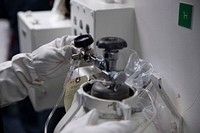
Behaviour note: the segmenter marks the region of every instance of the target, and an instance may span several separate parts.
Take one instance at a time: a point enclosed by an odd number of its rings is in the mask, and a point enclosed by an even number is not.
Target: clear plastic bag
[[[136,88],[144,88],[149,84],[151,75],[153,71],[153,66],[148,62],[142,59],[140,59],[136,52],[132,53],[124,70],[125,74],[126,72],[127,77],[128,77],[126,82],[130,85]]]

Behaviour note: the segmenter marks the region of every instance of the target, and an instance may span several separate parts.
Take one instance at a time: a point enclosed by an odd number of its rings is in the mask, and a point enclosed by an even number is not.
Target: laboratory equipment
[[[123,70],[121,66],[117,68],[119,55],[121,51],[127,47],[126,43],[123,39],[116,37],[106,37],[101,39],[96,42],[96,45],[100,48],[104,49],[103,59],[95,55],[90,47],[93,42],[92,36],[88,35],[81,35],[74,39],[75,47],[80,48],[80,52],[71,57],[75,60],[79,60],[83,59],[87,62],[92,62],[95,64],[89,67],[81,68],[77,72],[79,78],[84,75],[86,75],[90,81],[81,84],[75,95],[71,106],[67,106],[66,110],[66,114],[61,120],[56,127],[54,132],[57,133],[64,129],[66,124],[67,124],[74,119],[79,117],[85,114],[90,110],[94,108],[99,112],[99,119],[98,123],[102,123],[107,121],[128,119],[133,121],[134,133],[145,132],[151,133],[162,132],[168,132],[181,133],[182,123],[182,119],[173,106],[165,93],[163,92],[161,83],[160,82],[160,78],[154,76],[153,77],[151,71],[148,76],[151,77],[152,75],[152,80],[146,79],[148,81],[142,86],[135,85],[135,82],[131,82],[127,83],[126,80],[133,77],[129,75],[133,75],[139,71],[132,71],[130,68],[131,64],[126,64],[125,66],[126,71]],[[129,56],[128,63],[139,62],[138,57]],[[149,71],[151,68],[150,66],[149,68],[142,72],[138,77]],[[137,65],[133,68],[138,67],[142,68],[145,65]],[[131,55],[136,55],[132,50],[133,54]],[[93,73],[89,72],[93,70]],[[72,97],[73,94],[69,96]]]
[[[74,35],[89,34],[93,37],[94,41],[95,42],[101,38],[109,36],[113,36],[123,38],[127,43],[129,48],[133,49],[134,46],[132,45],[135,39],[135,22],[134,9],[134,5],[132,0],[122,0],[125,2],[120,3],[114,1],[110,3],[104,0],[96,0],[98,1],[90,0],[71,0],[71,14],[72,34]],[[91,46],[96,52],[97,53],[101,54],[102,51],[92,44]]]
[[[130,87],[124,84],[125,80],[126,80],[126,76],[124,72],[117,72],[116,63],[117,65],[118,54],[119,50],[124,48],[127,47],[127,44],[123,39],[111,37],[107,37],[100,39],[97,43],[98,48],[104,49],[103,61],[93,55],[83,54],[84,57],[83,57],[86,61],[91,62],[95,62],[95,66],[96,66],[102,70],[102,72],[107,76],[105,77],[107,81],[102,83],[103,82],[95,82],[91,87],[91,94],[92,96],[104,99],[117,100],[121,101],[122,100],[129,97],[129,91],[131,91]],[[93,42],[91,41],[92,37],[88,35],[84,35],[76,38],[74,44],[75,42],[75,47],[85,49],[83,50],[87,52],[88,46]]]
[[[40,46],[44,44],[48,43],[56,38],[66,35],[71,35],[71,25],[70,18],[67,18],[58,20],[54,19],[55,15],[52,11],[28,11],[24,12],[18,12],[18,20],[19,30],[20,50],[21,52],[26,53],[31,52],[36,49]]]

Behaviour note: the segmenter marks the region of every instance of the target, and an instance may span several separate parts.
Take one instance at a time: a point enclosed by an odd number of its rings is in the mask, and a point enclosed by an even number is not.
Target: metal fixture
[[[115,37],[105,37],[97,41],[96,45],[101,49],[104,49],[103,55],[103,59],[96,57],[89,46],[93,43],[93,39],[90,35],[86,34],[87,35],[82,35],[75,38],[74,43],[75,47],[80,48],[81,50],[79,54],[73,55],[73,59],[79,59],[83,58],[85,61],[90,62],[94,62],[95,66],[102,70],[105,76],[106,81],[105,82],[101,82],[97,81],[91,86],[91,95],[100,98],[104,99],[117,100],[121,101],[122,100],[129,97],[129,95],[130,87],[125,84],[124,83],[126,79],[126,76],[124,72],[120,71],[118,72],[116,69],[116,65],[118,57],[118,51],[123,48],[127,47],[127,44],[123,39]]]

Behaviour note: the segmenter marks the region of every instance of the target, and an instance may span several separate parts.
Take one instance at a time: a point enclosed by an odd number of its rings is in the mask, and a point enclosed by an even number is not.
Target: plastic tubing
[[[141,91],[143,91],[147,93],[150,99],[154,112],[154,114],[151,118],[151,119],[148,118],[144,112],[144,114],[149,121],[148,122],[142,130],[141,132],[143,132],[155,118],[157,113],[157,111],[155,105],[155,100],[153,95],[149,90],[145,89],[141,89]]]
[[[65,90],[66,85],[71,78],[74,70],[78,65],[79,67],[80,61],[71,60],[70,63],[70,67],[68,72],[63,86],[63,90],[60,95],[56,103],[56,104],[50,113],[45,123],[44,133],[48,133],[48,126],[51,119],[55,112],[58,107],[58,106],[61,102],[65,94],[66,88]]]

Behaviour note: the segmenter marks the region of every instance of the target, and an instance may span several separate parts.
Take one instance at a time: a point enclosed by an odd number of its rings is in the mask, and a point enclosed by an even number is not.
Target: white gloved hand
[[[73,46],[70,44],[72,44],[75,37],[73,36],[64,36],[64,37],[56,39],[53,41],[49,43],[42,46],[31,53],[22,53],[17,55],[13,57],[11,61],[6,62],[0,65],[0,100],[0,105],[3,105],[20,100],[27,96],[27,89],[31,88],[35,88],[39,89],[43,87],[42,85],[46,80],[54,78],[59,77],[60,74],[65,73],[69,70],[71,57],[73,53],[75,50]]]
[[[116,121],[111,121],[100,124],[97,124],[98,118],[98,113],[96,109],[93,109],[85,115],[75,120],[74,120],[64,127],[62,131],[59,133],[133,133],[134,127],[133,129],[132,122],[128,120]]]

